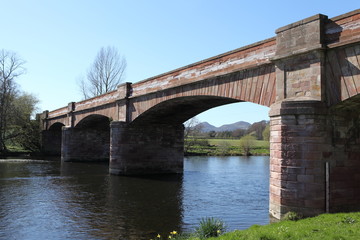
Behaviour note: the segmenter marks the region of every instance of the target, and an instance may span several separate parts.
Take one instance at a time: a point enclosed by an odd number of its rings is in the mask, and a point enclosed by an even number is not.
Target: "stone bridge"
[[[352,12],[330,19],[324,15],[316,15],[276,30],[276,36],[136,83],[126,83],[119,86],[116,90],[97,97],[78,102],[69,103],[66,107],[41,114],[43,150],[48,153],[61,153],[62,161],[95,161],[103,159],[110,159],[110,173],[123,175],[163,173],[181,173],[183,169],[183,122],[200,113],[211,108],[230,103],[246,101],[270,107],[270,214],[279,219],[288,211],[295,211],[310,216],[325,212],[360,210],[360,9]]]

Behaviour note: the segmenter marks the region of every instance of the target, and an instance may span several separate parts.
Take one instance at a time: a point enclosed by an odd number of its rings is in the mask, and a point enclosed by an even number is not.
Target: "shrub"
[[[249,156],[251,155],[251,151],[255,146],[255,137],[254,137],[250,135],[246,135],[240,139],[240,146],[243,151],[243,154],[247,156]]]
[[[201,239],[205,239],[211,237],[216,237],[224,233],[226,229],[226,227],[223,221],[220,220],[215,218],[202,218],[200,222],[199,227],[196,228],[196,235]]]
[[[302,219],[303,217],[302,215],[295,212],[289,211],[291,212],[287,212],[284,216],[283,220],[296,221]]]

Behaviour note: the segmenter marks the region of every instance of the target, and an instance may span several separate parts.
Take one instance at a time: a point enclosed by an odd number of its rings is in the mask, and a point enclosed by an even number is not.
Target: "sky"
[[[330,0],[274,1],[210,0],[38,0],[0,0],[1,12],[0,16],[1,26],[0,48],[16,52],[26,63],[27,72],[17,80],[22,90],[33,94],[40,100],[39,111],[52,110],[66,106],[70,102],[76,102],[82,99],[77,82],[87,71],[101,47],[113,46],[127,59],[126,82],[134,83],[189,64],[275,36],[275,29],[320,13],[331,18],[360,8],[359,0],[344,0],[340,1]],[[269,119],[268,114],[269,108],[249,103],[236,103],[209,110],[197,116],[199,121],[206,121],[216,126],[242,121],[253,122]]]

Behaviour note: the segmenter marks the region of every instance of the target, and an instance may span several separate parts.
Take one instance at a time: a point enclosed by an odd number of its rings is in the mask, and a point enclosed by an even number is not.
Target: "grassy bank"
[[[194,155],[215,156],[233,156],[244,155],[244,152],[240,145],[240,139],[199,139],[193,143],[195,144],[187,148],[186,155]],[[251,155],[269,155],[270,152],[269,147],[269,142],[267,141],[255,140],[253,145],[251,149]],[[189,140],[184,140],[187,141]]]
[[[218,237],[205,238],[211,240],[356,240],[360,239],[360,212],[356,212],[354,213],[324,214],[313,218],[309,218],[296,221],[283,221],[263,226],[258,225],[254,225],[248,229],[244,230],[238,230],[224,234]],[[194,235],[186,238],[180,237],[175,239],[199,240],[200,238]]]
[[[327,239],[336,240],[360,239],[360,212],[355,213],[327,214],[321,215],[317,217],[305,219],[297,221],[284,221],[264,226],[255,225],[246,230],[231,232],[217,238],[211,238],[211,239],[234,240],[240,240],[244,239],[249,240],[281,240],[285,239],[298,240],[303,240],[307,239],[316,240],[323,240]]]

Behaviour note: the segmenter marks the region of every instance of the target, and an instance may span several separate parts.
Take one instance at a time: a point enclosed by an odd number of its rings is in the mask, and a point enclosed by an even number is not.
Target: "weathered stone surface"
[[[166,125],[138,126],[134,127],[124,122],[112,122],[111,125],[110,166],[110,173],[118,175],[139,175],[148,174],[171,173],[183,173],[183,168],[184,128],[182,124],[177,126]]]

